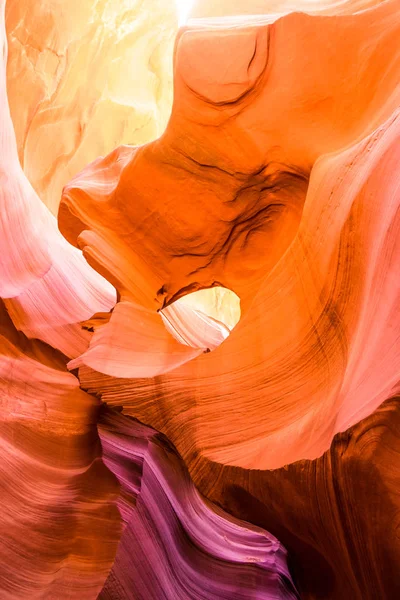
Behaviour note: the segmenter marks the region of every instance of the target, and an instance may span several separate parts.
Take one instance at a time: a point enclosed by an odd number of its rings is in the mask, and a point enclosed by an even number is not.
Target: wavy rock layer
[[[306,600],[369,600],[399,598],[399,502],[400,404],[393,396],[400,390],[400,241],[400,185],[398,175],[400,152],[400,9],[398,0],[307,3],[310,14],[289,14],[291,2],[264,4],[277,14],[257,18],[195,21],[176,40],[174,106],[166,131],[158,140],[139,148],[123,145],[90,165],[65,187],[58,217],[64,238],[31,184],[52,208],[66,179],[97,154],[107,153],[117,142],[146,142],[160,133],[168,115],[168,74],[162,77],[175,24],[174,8],[158,0],[147,13],[146,3],[110,2],[38,2],[8,0],[7,21],[11,52],[8,68],[8,87],[17,134],[15,138],[6,94],[4,0],[0,0],[2,56],[0,63],[0,292],[0,438],[2,494],[0,594],[3,599],[166,599],[297,598],[286,562],[285,543],[296,583]],[[192,292],[224,286],[240,296],[242,318],[233,331],[192,304],[175,303]],[[98,434],[100,399],[153,427],[103,407]],[[121,538],[118,505],[125,528]]]
[[[52,216],[36,194],[22,169],[18,160],[17,145],[7,99],[5,73],[7,54],[4,25],[4,0],[0,3],[1,17],[1,43],[3,50],[0,68],[0,124],[2,134],[0,140],[0,177],[1,183],[0,206],[0,296],[5,300],[5,304],[16,328],[30,338],[38,338],[72,358],[85,351],[89,343],[89,335],[80,327],[80,322],[90,318],[95,312],[109,310],[114,306],[116,299],[114,288],[87,265],[81,253],[66,242],[58,230],[56,219]]]
[[[344,433],[336,436],[329,451],[315,461],[301,461],[274,471],[251,471],[199,461],[194,464],[191,473],[195,483],[205,495],[231,513],[271,531],[288,548],[292,573],[303,600],[360,600],[395,599],[400,596],[400,581],[398,575],[400,560],[400,502],[399,498],[400,480],[400,398],[396,397],[385,402],[375,413]]]
[[[85,351],[89,342],[88,333],[81,330],[80,322],[100,310],[109,310],[115,304],[115,290],[87,265],[80,252],[68,244],[58,231],[56,221],[35,193],[19,165],[16,143],[6,97],[5,64],[7,57],[4,23],[5,1],[0,1],[0,29],[2,56],[0,63],[0,295],[5,301],[0,300],[0,451],[1,458],[0,595],[3,600],[49,599],[92,599],[99,593],[112,565],[120,533],[120,519],[116,503],[118,483],[102,462],[97,426],[100,401],[80,390],[78,381],[66,368],[67,359]]]
[[[7,0],[6,22],[9,45],[7,81],[12,117],[15,126],[19,158],[26,174],[42,201],[56,214],[62,188],[74,174],[100,155],[106,154],[120,143],[143,144],[157,137],[163,132],[169,115],[172,97],[172,47],[177,25],[174,2],[166,0],[151,0],[151,4],[129,0],[118,0],[118,8],[113,0],[69,0],[67,6],[64,0],[39,1],[35,0]]]
[[[365,11],[338,17],[289,14],[268,25],[258,18],[243,24],[197,22],[181,32],[176,43],[174,106],[167,130],[159,140],[140,148],[123,146],[90,165],[65,188],[59,214],[59,226],[68,240],[82,248],[87,261],[117,287],[120,303],[99,335],[96,331],[87,354],[70,364],[95,368],[98,376],[81,371],[82,385],[105,393],[105,399],[123,405],[125,411],[168,435],[188,463],[196,453],[220,463],[250,468],[276,468],[296,460],[321,456],[336,434],[361,420],[397,391],[400,378],[400,324],[398,311],[400,271],[399,203],[400,93],[400,4],[390,0]],[[188,353],[178,368],[173,352],[164,355],[164,375],[160,370],[160,356],[151,356],[155,341],[140,337],[141,357],[122,311],[136,319],[137,304],[153,312],[194,290],[221,285],[235,291],[241,299],[242,318],[232,333],[214,352],[194,358]],[[103,376],[139,377],[144,363],[148,380],[113,380]],[[124,347],[124,365],[108,360]],[[165,333],[158,323],[159,349]]]
[[[0,432],[1,527],[0,534],[0,597],[5,600],[93,599],[100,592],[114,559],[120,532],[117,505],[118,483],[101,461],[101,447],[96,428],[100,402],[79,389],[79,381],[66,370],[64,356],[40,341],[30,341],[22,334],[16,331],[1,302],[0,305],[0,397],[1,409]]]
[[[121,482],[121,493],[119,506],[125,527],[112,571],[99,598],[103,600],[147,600],[152,599],[179,600],[200,600],[293,599],[297,598],[286,564],[286,552],[277,539],[259,528],[235,519],[204,500],[196,490],[180,457],[164,437],[125,416],[108,410],[103,412],[99,427],[105,463]]]
[[[116,502],[119,489],[117,480],[103,462],[97,427],[101,401],[81,390],[77,378],[66,369],[67,359],[94,354],[96,360],[108,360],[112,372],[118,363],[121,374],[146,375],[143,353],[148,352],[149,374],[163,373],[221,342],[229,333],[227,326],[186,305],[165,308],[163,316],[143,306],[120,301],[111,318],[122,323],[127,336],[135,342],[140,366],[130,370],[131,345],[124,364],[123,342],[111,357],[110,311],[115,305],[115,290],[85,262],[80,251],[70,246],[57,230],[56,223],[31,186],[18,161],[17,146],[7,102],[5,83],[5,63],[7,55],[4,31],[4,2],[0,2],[3,48],[0,77],[1,153],[1,238],[0,319],[0,386],[1,414],[0,433],[2,497],[0,595],[3,600],[95,598],[99,593],[106,598],[232,598],[297,598],[286,564],[286,551],[276,539],[264,531],[240,522],[206,503],[196,491],[181,460],[164,439],[157,439],[154,431],[132,422],[129,418],[106,413],[101,426],[105,461],[121,482],[119,509],[126,526],[112,573],[101,593],[114,559],[120,535],[120,516]],[[22,48],[29,54],[33,47],[20,21],[18,26],[27,37]],[[8,16],[27,8],[10,2]],[[87,349],[92,330],[96,348]],[[169,333],[162,319],[167,319],[174,334]],[[22,142],[25,150],[30,146],[27,139]]]

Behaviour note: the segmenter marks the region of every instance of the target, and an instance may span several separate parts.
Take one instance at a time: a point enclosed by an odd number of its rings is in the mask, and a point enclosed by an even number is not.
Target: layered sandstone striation
[[[1,256],[0,261],[0,294],[16,328],[28,337],[42,340],[72,358],[86,350],[89,341],[88,335],[82,329],[80,322],[90,318],[96,311],[108,311],[115,305],[116,299],[115,289],[88,265],[80,251],[72,247],[60,234],[55,218],[39,199],[19,162],[15,135],[8,105],[5,76],[7,53],[3,13],[2,18],[2,38],[3,58],[0,64],[0,121],[2,134],[0,141],[0,172],[1,184],[0,207]],[[0,5],[4,14],[4,2]]]
[[[120,481],[121,489],[119,507],[125,526],[112,571],[99,597],[102,600],[127,599],[147,600],[151,599],[220,600],[234,598],[238,600],[294,600],[298,597],[286,564],[286,552],[277,539],[261,529],[237,520],[207,501],[197,492],[182,460],[165,437],[125,416],[109,409],[103,411],[98,427],[103,449],[104,462]]]
[[[0,468],[2,512],[0,522],[0,595],[3,600],[47,599],[61,598],[67,600],[79,597],[85,600],[95,598],[102,588],[114,560],[120,533],[120,518],[116,504],[119,488],[116,480],[103,464],[97,426],[100,402],[80,389],[78,380],[67,371],[63,355],[40,341],[30,341],[23,334],[16,331],[2,303],[0,303],[0,441],[1,463]]]
[[[133,559],[133,571],[142,575],[142,579],[128,578],[127,597],[148,597],[149,584],[154,597],[164,589],[164,577],[170,578],[168,597],[175,598],[178,589],[181,598],[224,597],[227,586],[247,598],[297,598],[287,567],[285,550],[273,536],[209,507],[196,491],[183,464],[175,453],[169,460],[169,447],[165,440],[158,450],[142,455],[141,445],[157,433],[133,424],[125,416],[120,424],[118,439],[130,434],[131,438],[126,450],[132,474],[138,478],[140,502],[145,504],[144,512],[134,508],[136,498],[120,475],[125,457],[111,444],[110,456],[101,447],[97,430],[101,401],[80,389],[78,379],[66,369],[68,361],[88,352],[89,341],[101,334],[101,325],[120,315],[127,337],[137,343],[136,353],[142,367],[129,370],[132,347],[124,364],[122,346],[112,361],[107,349],[112,346],[106,334],[102,349],[113,368],[118,358],[122,375],[147,376],[143,358],[152,339],[148,376],[154,376],[154,360],[161,374],[217,345],[229,334],[229,326],[186,304],[170,307],[161,315],[141,305],[117,303],[115,288],[90,267],[80,252],[62,237],[53,216],[39,198],[28,179],[29,167],[23,159],[24,171],[19,161],[18,148],[7,101],[5,71],[7,55],[4,26],[4,2],[0,3],[3,55],[0,67],[1,171],[1,215],[2,247],[0,267],[0,394],[1,405],[0,442],[2,450],[2,495],[0,596],[6,599],[96,598],[102,589],[114,561],[121,533],[120,514],[125,517],[123,497],[130,492],[134,501],[110,581],[121,576],[120,565],[133,540],[128,527],[143,526],[143,545],[136,550],[150,549],[147,568],[154,574],[155,560],[169,556],[157,556],[157,544],[170,542],[176,561],[167,572],[161,562],[156,581]],[[27,6],[8,3],[8,21]],[[154,512],[157,498],[165,511],[165,521],[158,521]],[[67,97],[59,116],[76,108]],[[187,506],[179,494],[185,486],[191,499]],[[192,542],[199,547],[185,566]],[[189,328],[182,328],[180,314],[185,314]],[[213,528],[219,530],[212,544],[208,538]],[[24,152],[30,146],[26,138],[19,141]],[[107,448],[107,434],[103,420],[103,447]],[[170,494],[176,495],[174,508],[169,510]],[[193,573],[197,570],[197,586],[192,590]],[[182,545],[181,537],[189,535],[192,541]],[[112,467],[112,459],[121,461],[117,469]],[[30,106],[13,103],[16,110]],[[214,294],[209,306],[217,308]],[[142,487],[141,480],[144,459],[146,463]],[[187,577],[179,583],[177,572]],[[66,127],[66,122],[54,122],[49,123]],[[31,49],[27,41],[19,48]],[[46,165],[45,152],[39,156]],[[226,542],[233,547],[227,554]],[[60,143],[67,141],[60,132]],[[110,593],[108,582],[103,593]],[[49,131],[43,137],[49,143]]]
[[[103,0],[0,1],[2,59],[0,63],[0,428],[2,517],[0,521],[0,597],[6,599],[196,600],[281,599],[329,600],[399,598],[399,502],[400,260],[398,167],[400,156],[400,6],[398,0],[310,1],[267,1],[195,3],[192,14],[208,18],[190,21],[176,36],[174,58],[174,100],[170,119],[172,42],[176,31],[175,6],[165,0],[151,3]],[[7,51],[5,21],[10,49],[6,78]],[[64,186],[57,222],[54,216]]]
[[[179,33],[175,48],[174,105],[166,131],[159,140],[140,148],[122,146],[88,166],[65,187],[59,213],[59,226],[68,240],[82,249],[87,261],[116,287],[120,302],[107,324],[92,339],[89,351],[70,365],[92,367],[98,376],[82,371],[81,383],[123,404],[125,411],[167,434],[187,461],[198,454],[220,463],[258,469],[275,468],[296,460],[320,456],[329,446],[334,436],[368,415],[397,390],[400,371],[398,306],[399,296],[399,188],[397,176],[400,128],[398,83],[400,71],[398,2],[388,1],[354,14],[325,17],[295,13],[266,24],[260,16],[244,23],[194,21]],[[107,376],[122,378],[120,366],[109,367],[122,339],[131,346],[130,367],[124,369],[126,379],[143,360],[148,364],[155,341],[142,345],[143,359],[138,358],[135,341],[129,342],[121,312],[134,316],[138,303],[151,311],[165,307],[192,291],[220,285],[232,290],[240,297],[242,318],[231,334],[219,347],[160,376],[159,357],[153,363],[155,378],[111,381]],[[172,354],[165,356],[166,373],[175,362]],[[122,389],[125,400],[117,400]]]
[[[76,378],[66,368],[67,361],[86,349],[89,343],[88,334],[81,329],[80,322],[100,310],[110,310],[115,303],[115,290],[86,264],[80,252],[66,243],[58,230],[56,221],[35,193],[19,164],[16,141],[7,102],[5,71],[7,55],[4,24],[4,2],[0,2],[0,15],[2,58],[0,65],[0,172],[1,184],[0,207],[0,328],[0,406],[1,492],[2,510],[0,534],[0,596],[5,600],[94,598],[100,592],[114,559],[120,533],[120,518],[116,503],[119,490],[118,483],[103,463],[97,428],[100,401],[82,391]]]
[[[267,529],[277,536],[289,551],[290,568],[300,592],[300,597],[306,600],[325,598],[332,600],[352,599],[357,600],[396,599],[400,593],[398,570],[400,561],[399,520],[400,454],[400,409],[399,396],[386,401],[371,415],[346,432],[336,435],[329,450],[316,460],[296,462],[281,469],[269,471],[249,470],[198,461],[191,471],[194,481],[203,494],[232,514]]]

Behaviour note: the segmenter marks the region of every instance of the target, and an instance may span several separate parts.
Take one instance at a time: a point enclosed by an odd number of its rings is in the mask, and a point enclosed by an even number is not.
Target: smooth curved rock
[[[0,411],[1,497],[2,507],[0,523],[0,596],[5,600],[93,599],[99,593],[112,565],[120,533],[120,517],[116,506],[118,483],[102,462],[97,426],[100,401],[80,390],[78,380],[67,371],[65,354],[72,357],[86,350],[90,335],[82,330],[80,322],[100,310],[109,310],[115,303],[115,290],[87,264],[79,251],[69,245],[58,231],[56,221],[39,199],[20,167],[14,133],[7,102],[5,79],[6,48],[4,24],[5,1],[0,2],[0,30],[2,57],[0,64],[0,295],[5,301],[0,300]]]
[[[140,148],[121,147],[105,158],[92,163],[65,188],[59,214],[60,228],[69,241],[82,247],[88,262],[116,286],[121,302],[139,303],[155,311],[196,289],[222,285],[236,292],[241,299],[242,319],[230,336],[215,350],[152,380],[113,381],[103,375],[122,377],[117,363],[111,371],[106,354],[95,366],[98,376],[82,370],[81,383],[124,406],[125,411],[167,434],[187,462],[195,451],[216,462],[251,468],[275,468],[296,460],[320,456],[329,446],[334,435],[366,417],[397,390],[400,377],[399,321],[396,308],[399,301],[399,182],[396,172],[399,156],[400,9],[398,2],[388,1],[353,15],[325,16],[290,14],[267,26],[258,20],[224,27],[197,23],[181,31],[176,43],[174,106],[167,130],[159,140]],[[110,342],[108,354],[116,353],[118,345]],[[95,338],[89,352],[95,352]]]
[[[24,332],[29,338],[39,338],[70,357],[74,357],[85,351],[89,343],[89,336],[81,329],[80,322],[90,318],[97,311],[110,310],[116,302],[115,289],[88,266],[81,253],[67,243],[58,230],[56,221],[37,196],[19,164],[15,136],[8,106],[5,77],[7,54],[4,26],[5,0],[0,3],[3,57],[0,64],[0,124],[2,133],[0,141],[0,177],[1,181],[0,212],[0,294],[17,329]]]
[[[399,486],[400,418],[398,397],[386,400],[399,391],[400,160],[400,6],[397,0],[295,4],[313,14],[290,14],[292,2],[266,2],[267,16],[191,21],[176,40],[174,107],[167,129],[159,139],[142,147],[122,146],[91,164],[65,188],[59,214],[60,226],[72,249],[31,186],[42,191],[53,208],[57,189],[93,155],[124,141],[134,122],[146,125],[135,136],[137,144],[159,135],[167,118],[168,74],[156,80],[168,55],[174,9],[157,0],[151,14],[125,3],[74,1],[69,4],[8,0],[7,21],[12,50],[8,70],[8,87],[17,134],[16,142],[7,103],[5,80],[6,46],[0,66],[0,297],[0,433],[2,500],[0,543],[0,596],[9,599],[167,599],[297,598],[285,559],[305,600],[368,600],[399,598]],[[184,302],[191,292],[231,288],[241,299],[242,318],[229,337],[225,325]],[[146,69],[131,69],[129,49],[136,49],[146,47]],[[162,433],[109,409],[116,406]],[[96,427],[100,413],[100,398],[111,406],[102,410],[99,424],[103,454]],[[124,530],[116,555],[120,532],[116,481]],[[4,42],[4,0],[0,0],[1,35]],[[145,87],[130,85],[137,76]]]
[[[121,377],[153,377],[169,371],[199,355],[205,348],[201,349],[181,343],[170,333],[164,325],[161,315],[140,306],[127,302],[121,302],[116,305],[109,319],[96,326],[94,335],[89,349],[80,357],[71,361],[68,366],[71,370],[84,364],[95,369],[102,368],[104,372],[111,375],[117,373]]]
[[[71,177],[99,155],[108,154],[117,144],[126,143],[143,144],[159,136],[163,131],[169,117],[172,98],[172,48],[177,25],[174,2],[167,0],[151,0],[151,4],[129,0],[109,0],[98,2],[90,0],[62,0],[7,0],[6,23],[9,46],[7,82],[12,118],[15,126],[19,158],[26,174],[38,195],[53,213],[57,213],[61,190]]]
[[[63,356],[42,342],[28,340],[22,333],[17,333],[0,300],[0,450],[1,456],[0,473],[2,506],[0,524],[0,595],[3,600],[52,600],[93,599],[100,592],[112,565],[120,535],[119,516],[117,506],[118,484],[101,460],[101,447],[96,427],[101,402],[79,389],[79,381],[66,370]]]
[[[181,343],[208,351],[215,349],[227,338],[230,333],[230,329],[222,322],[214,319],[200,310],[196,310],[189,305],[182,303],[178,300],[173,304],[160,311],[166,329]]]
[[[239,321],[241,316],[240,299],[235,293],[228,289],[219,287],[213,287],[200,290],[186,295],[177,300],[174,304],[168,306],[188,306],[203,313],[216,320],[223,323],[230,331],[236,326]]]
[[[313,461],[301,461],[274,471],[245,470],[233,467],[224,467],[201,460],[194,462],[191,471],[194,482],[207,497],[231,513],[270,531],[287,547],[291,559],[289,565],[302,599],[357,600],[396,599],[400,593],[398,571],[400,560],[400,542],[398,534],[400,523],[399,497],[400,477],[399,463],[400,447],[400,397],[395,397],[382,404],[377,411],[349,430],[335,437],[331,447],[323,456]]]
[[[100,596],[100,600],[152,600],[200,600],[293,599],[298,598],[286,564],[286,552],[277,539],[261,529],[233,518],[201,497],[195,488],[180,457],[164,437],[123,415],[109,410],[103,412],[99,427],[105,463],[121,482],[121,493],[119,505],[125,526],[113,568]]]

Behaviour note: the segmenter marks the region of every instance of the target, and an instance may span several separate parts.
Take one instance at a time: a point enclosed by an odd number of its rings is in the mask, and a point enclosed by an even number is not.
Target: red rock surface
[[[247,470],[200,462],[193,465],[192,476],[202,492],[229,512],[269,530],[282,541],[289,552],[289,564],[302,599],[317,600],[324,598],[331,600],[351,599],[356,600],[397,599],[400,594],[398,571],[400,556],[399,528],[400,444],[400,411],[399,396],[387,401],[372,415],[344,433],[335,436],[331,448],[315,461],[301,461],[273,471]]]
[[[265,2],[262,16],[193,20],[179,32],[175,45],[173,110],[167,128],[158,139],[169,114],[168,53],[176,22],[173,6],[159,0],[149,12],[144,4],[83,1],[73,3],[0,0],[2,58],[0,65],[0,448],[1,452],[0,597],[5,600],[95,598],[159,600],[217,600],[295,598],[284,551],[296,585],[305,600],[393,600],[399,598],[399,435],[400,327],[399,312],[400,6],[399,1]],[[192,13],[216,17],[228,10],[223,1],[195,5]],[[229,12],[255,13],[257,0],[250,0],[242,10],[232,1]],[[58,225],[45,204],[56,210],[60,189],[73,174],[62,195]],[[5,9],[11,51],[6,80]]]
[[[106,383],[107,391],[124,410],[167,434],[187,461],[193,451],[217,462],[251,468],[275,468],[299,459],[318,457],[328,448],[335,433],[343,431],[366,416],[397,390],[400,370],[398,304],[399,299],[398,180],[395,173],[399,157],[399,2],[387,1],[361,13],[326,17],[292,13],[266,26],[257,18],[245,25],[194,23],[177,38],[175,56],[175,94],[172,115],[162,138],[141,148],[123,146],[88,167],[65,187],[59,214],[59,226],[68,240],[82,248],[87,261],[116,286],[122,307],[139,303],[149,309],[162,308],[190,291],[221,284],[239,294],[243,318],[230,336],[216,351],[193,360],[167,374],[135,384],[131,382]],[[78,360],[100,372],[89,384],[102,389],[102,374],[121,377],[119,365],[110,368],[109,357],[130,340],[117,310],[103,330],[109,330],[106,354],[94,336],[89,353]],[[128,376],[141,364],[132,341]],[[88,358],[97,352],[102,355],[96,364]],[[127,389],[124,401],[118,400],[119,391]],[[154,342],[143,355],[146,364]],[[158,376],[158,358],[152,366]]]
[[[119,514],[116,506],[118,483],[102,462],[101,447],[96,428],[100,401],[80,390],[78,380],[66,370],[65,357],[40,341],[30,341],[22,333],[17,333],[1,302],[0,307],[0,403],[1,407],[0,438],[1,521],[0,534],[0,597],[5,600],[46,599],[95,598],[102,588],[113,562],[120,533]]]
[[[38,198],[19,165],[15,138],[8,108],[5,86],[5,64],[7,56],[4,27],[4,2],[0,2],[0,15],[2,58],[0,65],[0,173],[1,183],[0,206],[0,294],[4,300],[0,300],[0,417],[1,493],[2,512],[0,522],[0,597],[5,600],[94,598],[100,591],[112,565],[120,533],[120,517],[116,504],[119,488],[117,482],[102,462],[97,426],[100,401],[81,390],[77,379],[66,368],[67,359],[83,352],[89,344],[88,333],[82,330],[80,322],[99,310],[108,310],[115,304],[115,290],[87,265],[80,253],[62,238],[55,219]]]

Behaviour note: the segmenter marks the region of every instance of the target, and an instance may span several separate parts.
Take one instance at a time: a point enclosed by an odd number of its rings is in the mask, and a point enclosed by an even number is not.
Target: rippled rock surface
[[[113,568],[100,596],[101,600],[164,598],[170,600],[177,598],[188,599],[245,599],[298,599],[286,563],[286,551],[276,538],[261,529],[234,518],[203,498],[196,490],[184,464],[175,450],[163,436],[123,415],[108,410],[103,412],[99,427],[105,463],[118,479],[121,485],[119,507],[125,526]]]
[[[0,452],[2,514],[0,518],[0,598],[6,600],[135,600],[293,600],[398,600],[399,589],[400,393],[400,219],[400,6],[398,0],[266,1],[194,1],[191,21],[176,34],[177,15],[172,1],[136,2],[101,0],[62,1],[0,0],[2,58],[0,64]]]
[[[399,3],[391,0],[351,14],[350,4],[341,16],[290,13],[272,22],[260,16],[245,20],[194,21],[179,33],[175,46],[174,103],[167,129],[161,138],[143,147],[122,146],[88,166],[65,187],[59,211],[59,228],[70,242],[82,248],[87,261],[117,288],[119,302],[108,323],[99,324],[87,352],[71,364],[99,372],[89,383],[100,390],[104,376],[140,379],[140,386],[122,380],[106,386],[118,403],[119,388],[130,388],[121,402],[125,411],[167,434],[187,462],[196,453],[218,463],[256,469],[272,469],[302,459],[315,459],[328,449],[334,436],[372,413],[386,399],[397,392],[400,372],[400,324],[398,312],[400,271],[398,166],[400,142],[400,98]],[[211,353],[179,355],[163,346],[164,374],[159,371],[160,356],[152,355],[166,334],[160,321],[147,340],[133,334],[140,305],[153,314],[196,289],[223,285],[240,296],[242,318],[229,337]],[[143,362],[147,379],[143,382],[139,372]],[[143,359],[136,353],[139,338]],[[90,385],[82,372],[81,383]]]

